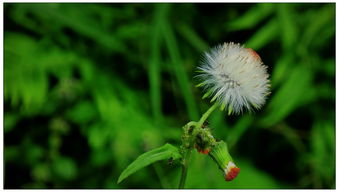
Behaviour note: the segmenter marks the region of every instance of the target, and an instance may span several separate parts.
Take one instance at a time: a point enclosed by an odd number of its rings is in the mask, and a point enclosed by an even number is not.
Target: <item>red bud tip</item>
[[[247,49],[249,52],[255,59],[260,60],[262,59],[260,57],[257,53],[257,52],[250,48],[247,48]]]
[[[210,149],[203,149],[205,150],[201,150],[200,153],[204,154],[208,154],[210,151]]]
[[[234,168],[231,168],[229,172],[225,175],[225,179],[226,181],[230,181],[234,179],[238,174],[240,172],[240,168],[236,167],[232,167]]]
[[[208,154],[210,151],[210,149],[197,149],[198,152],[204,154]]]
[[[199,153],[206,154],[208,154],[210,152],[210,148],[203,149],[201,148],[196,144],[195,143],[195,147]]]

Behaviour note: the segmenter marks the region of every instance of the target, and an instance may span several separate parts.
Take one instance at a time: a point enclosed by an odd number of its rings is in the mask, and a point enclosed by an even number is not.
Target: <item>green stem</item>
[[[219,104],[216,102],[203,114],[203,115],[197,124],[197,127],[200,128],[201,128],[201,127],[205,121],[213,111],[217,108]]]
[[[179,185],[178,189],[183,189],[185,185],[185,183],[187,176],[188,162],[190,158],[191,154],[191,151],[193,150],[189,149],[188,150],[184,156],[182,168],[182,171]]]
[[[184,188],[187,175],[188,163],[190,159],[191,154],[193,147],[191,146],[190,145],[192,145],[192,141],[187,142],[189,143],[189,146],[185,147],[186,148],[182,159],[182,171],[178,189],[182,189]],[[198,133],[202,128],[201,127],[202,125],[209,116],[218,106],[217,102],[216,104],[215,102],[202,116],[199,122],[190,122],[184,127],[189,130],[190,126],[194,126],[194,128],[193,132],[190,137],[190,140],[194,139]],[[183,145],[184,147],[185,143],[183,140]]]

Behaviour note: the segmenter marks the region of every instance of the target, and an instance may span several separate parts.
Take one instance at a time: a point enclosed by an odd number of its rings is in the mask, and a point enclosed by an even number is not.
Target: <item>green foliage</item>
[[[181,156],[177,147],[174,147],[174,146],[167,143],[163,146],[149,151],[141,155],[126,168],[121,174],[118,179],[118,184],[130,175],[134,173],[140,169],[145,167],[157,161],[164,160],[168,159],[166,160],[172,159],[173,161],[179,159]]]
[[[269,111],[274,111],[274,113],[270,113],[266,115],[262,120],[263,126],[270,126],[276,123],[287,116],[292,111],[300,105],[307,104],[307,99],[314,99],[311,97],[315,97],[315,92],[312,92],[311,81],[312,76],[311,71],[301,65],[299,65],[292,70],[294,71],[289,71],[290,75],[289,79],[284,84],[272,98],[268,106],[267,107]],[[293,97],[291,97],[287,100],[283,99],[290,95],[290,92],[294,92]],[[298,83],[296,84],[296,80]]]
[[[270,15],[275,9],[275,8],[274,4],[267,3],[261,3],[259,4],[255,4],[242,15],[227,23],[227,27],[225,27],[229,30],[241,30],[250,29],[254,27],[259,24],[259,23]]]
[[[61,178],[66,180],[70,180],[75,178],[77,171],[76,164],[71,159],[67,158],[60,158],[56,160],[52,166],[52,169],[55,173],[57,175]]]
[[[192,3],[178,4],[152,4],[114,3],[110,4],[46,3],[4,3],[4,187],[33,189],[42,188],[105,188],[114,189],[137,188],[173,188],[178,185],[180,167],[160,161],[135,173],[123,182],[116,184],[120,174],[138,155],[167,143],[180,145],[181,127],[189,121],[196,121],[202,112],[212,106],[208,100],[201,100],[202,90],[196,87],[196,67],[200,61],[202,52],[219,43],[232,41],[242,43],[258,52],[271,76],[271,94],[262,110],[249,114],[231,116],[219,111],[213,112],[209,119],[210,126],[216,138],[224,140],[229,144],[230,153],[241,170],[237,178],[231,182],[226,182],[215,164],[208,157],[193,152],[185,188],[241,189],[312,188],[335,188],[335,3],[302,3],[196,4]]]

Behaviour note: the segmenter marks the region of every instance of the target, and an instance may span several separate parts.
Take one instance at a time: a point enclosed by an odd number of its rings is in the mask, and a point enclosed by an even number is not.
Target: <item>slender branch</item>
[[[183,127],[182,144],[181,148],[182,160],[182,171],[180,180],[178,188],[181,189],[183,189],[184,188],[187,175],[188,163],[189,162],[194,143],[194,139],[193,132],[195,131],[197,122],[192,121],[188,123]]]
[[[191,126],[194,127],[194,131],[193,129],[192,132],[189,136],[190,137],[183,137],[186,139],[183,139],[183,146],[182,144],[183,150],[182,167],[182,171],[178,189],[182,189],[184,188],[187,175],[188,163],[189,162],[194,143],[195,138],[199,131],[201,131],[202,128],[201,127],[202,125],[209,116],[218,106],[217,102],[216,104],[215,102],[202,116],[199,122],[189,122],[184,128],[184,134],[187,133]],[[187,146],[184,145],[188,144],[187,145]]]
[[[190,159],[192,149],[188,149],[188,150],[185,154],[184,156],[182,168],[182,172],[179,184],[179,189],[183,189],[185,185],[185,183],[187,176],[188,163]]]
[[[200,128],[201,128],[202,125],[209,116],[219,105],[216,101],[203,115],[197,124],[197,127]]]

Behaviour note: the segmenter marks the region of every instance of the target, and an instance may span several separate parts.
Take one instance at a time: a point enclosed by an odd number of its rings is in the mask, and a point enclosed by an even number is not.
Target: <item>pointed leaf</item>
[[[166,159],[173,158],[173,160],[180,159],[181,155],[179,152],[178,148],[170,144],[165,144],[164,146],[154,149],[145,153],[141,155],[124,170],[119,177],[118,182],[119,183],[126,178],[140,169],[145,167],[157,161]]]

